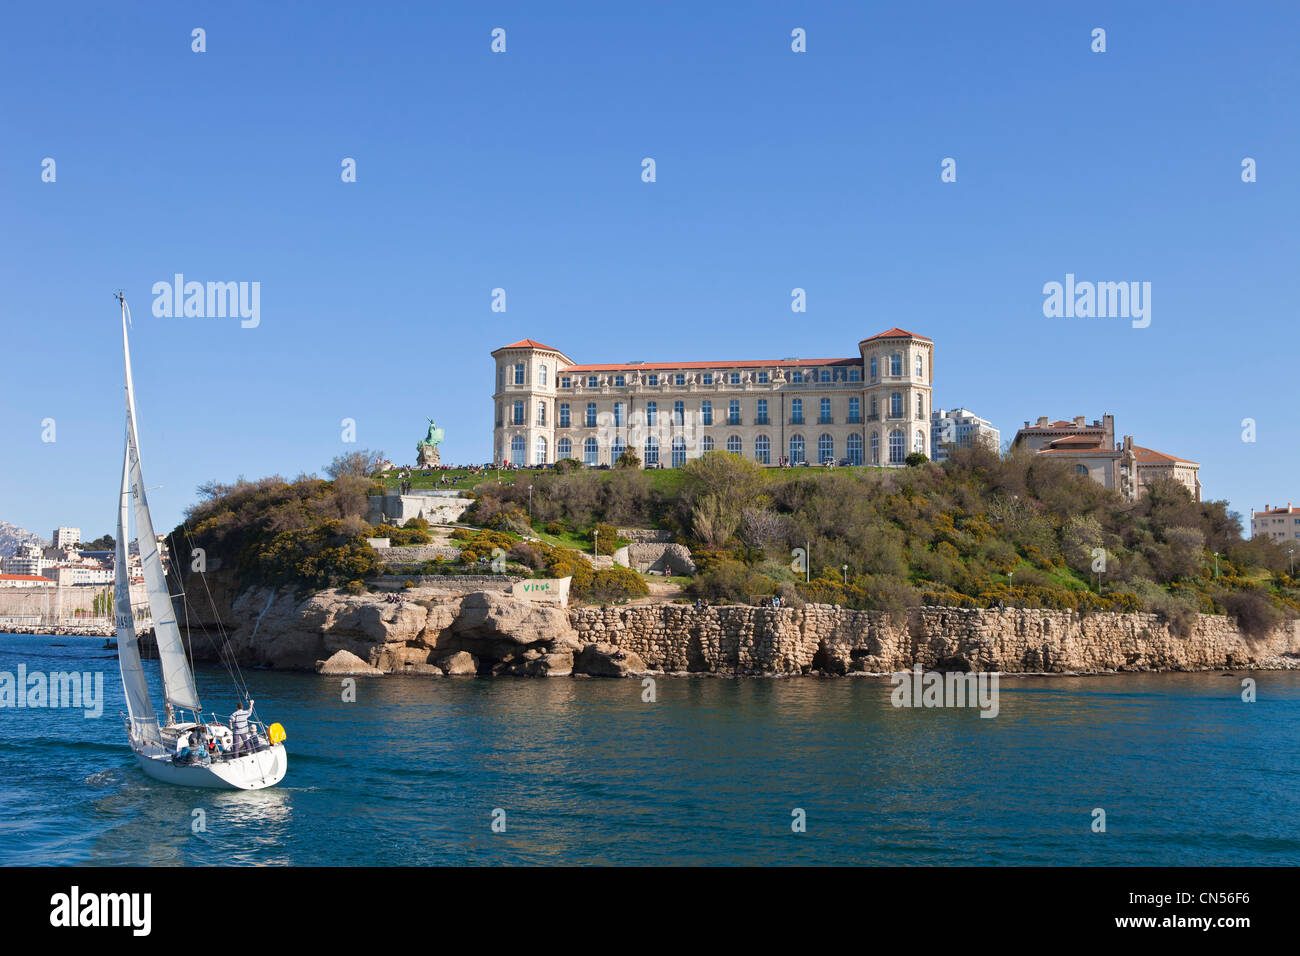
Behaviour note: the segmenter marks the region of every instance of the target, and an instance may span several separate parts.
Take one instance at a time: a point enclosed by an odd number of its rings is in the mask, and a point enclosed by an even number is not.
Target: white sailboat
[[[124,296],[118,294],[122,315],[126,402],[126,440],[117,522],[114,604],[118,655],[127,706],[126,720],[129,743],[138,763],[151,778],[184,786],[253,790],[273,786],[283,778],[288,768],[283,729],[278,723],[267,728],[253,718],[246,688],[228,725],[214,715],[204,715],[169,593],[148,505],[141,467],[127,327],[129,312]],[[164,687],[165,722],[158,723],[143,670],[131,602],[127,544],[128,510],[132,511]]]

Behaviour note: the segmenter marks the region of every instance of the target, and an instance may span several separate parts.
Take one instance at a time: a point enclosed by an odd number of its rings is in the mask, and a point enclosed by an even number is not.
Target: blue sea
[[[895,709],[887,679],[657,678],[653,703],[638,680],[383,678],[357,681],[355,702],[345,702],[338,678],[267,671],[246,672],[261,719],[285,725],[291,762],[283,785],[260,793],[193,790],[153,782],[136,767],[125,744],[117,660],[98,638],[0,635],[0,671],[103,671],[106,702],[102,718],[59,709],[0,709],[0,862],[7,865],[866,864],[925,865],[1294,865],[1300,862],[1300,673],[1256,673],[1258,701],[1241,701],[1241,674],[1134,674],[1077,678],[1001,678],[999,716],[987,720],[972,709]],[[223,668],[199,668],[198,685],[206,705],[224,713],[234,708],[234,690]],[[1105,810],[1106,832],[1092,831],[1096,808]],[[157,662],[145,662],[157,691]],[[806,832],[791,829],[801,809]]]

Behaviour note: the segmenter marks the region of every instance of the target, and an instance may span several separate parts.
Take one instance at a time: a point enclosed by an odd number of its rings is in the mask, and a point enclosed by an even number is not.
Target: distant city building
[[[44,550],[39,544],[26,544],[19,547],[15,554],[4,558],[0,563],[0,571],[9,575],[32,576],[41,576],[45,569],[54,563],[44,558]]]
[[[964,407],[948,410],[941,409],[931,412],[931,444],[933,461],[940,462],[946,460],[948,454],[946,446],[973,447],[977,442],[998,452],[1000,445],[1000,431],[989,423]]]
[[[112,584],[114,580],[114,571],[92,563],[55,565],[44,571],[45,577],[52,577],[60,587],[100,585]]]
[[[837,358],[579,364],[559,350],[527,338],[494,350],[495,373],[493,447],[496,461],[517,466],[548,464],[571,457],[589,466],[611,466],[626,450],[634,451],[645,467],[678,467],[710,450],[727,450],[766,465],[833,462],[901,466],[910,452],[929,455],[934,342],[929,338],[896,328],[860,340],[856,356]]]
[[[73,527],[61,526],[54,530],[51,546],[55,548],[71,548],[75,545],[81,542],[81,529]]]
[[[1115,444],[1114,415],[1106,414],[1100,419],[1087,424],[1084,416],[1077,416],[1071,421],[1051,421],[1045,416],[1038,418],[1035,424],[1026,421],[1013,440],[1012,449],[1025,448],[1038,454],[1048,455],[1072,465],[1076,473],[1084,475],[1131,500],[1136,500],[1151,483],[1162,478],[1173,479],[1183,484],[1197,501],[1202,500],[1198,463],[1133,444],[1133,436],[1124,436],[1121,443]]]
[[[1300,540],[1300,508],[1294,508],[1289,501],[1285,508],[1273,508],[1266,503],[1262,511],[1252,510],[1250,515],[1251,537],[1266,537],[1279,544]]]
[[[14,587],[19,588],[42,587],[54,584],[54,580],[38,575],[7,574],[0,574],[0,587]]]

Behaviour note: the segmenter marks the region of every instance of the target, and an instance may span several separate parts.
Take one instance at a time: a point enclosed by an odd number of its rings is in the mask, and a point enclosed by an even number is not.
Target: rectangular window
[[[596,403],[591,402],[586,405],[586,427],[591,428],[596,426]]]
[[[855,367],[850,369],[849,368],[848,380],[852,382],[857,382],[861,380],[861,369]]]
[[[673,424],[680,426],[684,424],[684,402],[680,401],[675,401],[673,407]]]
[[[730,400],[728,407],[728,425],[736,425],[740,424],[740,404],[739,400]]]
[[[831,402],[829,398],[821,398],[819,405],[819,422],[822,424],[830,424],[832,420],[831,415]]]
[[[708,400],[704,400],[701,406],[701,416],[702,424],[708,426],[713,424],[712,402]]]
[[[524,423],[524,403],[520,401],[513,402],[512,415],[512,424],[521,425]]]
[[[706,373],[702,373],[702,385],[713,385],[713,373],[709,372],[704,372]]]
[[[560,388],[571,388],[571,378],[568,376],[562,376],[560,380]]]
[[[624,425],[625,419],[625,403],[621,402],[614,403],[614,425],[620,427]]]
[[[647,377],[647,382],[648,386],[658,386],[659,382],[658,380],[659,378],[658,374],[650,373]]]
[[[729,373],[728,380],[729,384],[734,385],[740,385],[740,374],[737,372],[733,372]]]
[[[799,425],[803,424],[803,404],[802,399],[795,398],[791,402],[791,424]]]
[[[791,383],[803,383],[803,374],[802,370],[796,370],[798,369],[792,371],[791,376]]]
[[[820,372],[820,382],[831,382],[831,373],[829,369],[822,369]]]
[[[872,381],[878,380],[878,362],[877,357],[873,356],[870,360],[870,377]]]
[[[523,363],[519,363],[514,366],[514,384],[518,386],[524,385],[525,381],[524,375],[525,373],[525,367]]]
[[[861,422],[860,411],[860,399],[857,397],[851,397],[849,400],[849,416],[848,420],[850,424],[858,424]]]
[[[900,352],[890,356],[890,376],[901,376],[903,373],[902,356]]]
[[[765,370],[760,370],[757,374],[757,382],[760,384],[769,384],[769,373]]]
[[[563,428],[570,427],[571,422],[570,413],[570,407],[569,403],[561,403],[559,406],[559,426]]]
[[[653,426],[656,424],[657,412],[657,403],[652,401],[646,403],[646,417],[648,426]]]
[[[625,386],[625,375],[616,375],[614,378],[614,385],[617,387],[621,387]]]
[[[685,386],[685,374],[676,374],[674,377],[674,384],[678,386]]]
[[[759,399],[757,403],[757,415],[755,424],[760,425],[765,425],[769,424],[768,417],[768,403],[766,399]]]

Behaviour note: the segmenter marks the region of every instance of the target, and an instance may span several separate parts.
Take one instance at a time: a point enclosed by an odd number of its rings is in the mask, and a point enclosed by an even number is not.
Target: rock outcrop
[[[339,650],[327,660],[317,662],[316,669],[317,673],[328,676],[356,676],[379,677],[385,675],[383,671],[367,663],[347,650]]]
[[[429,675],[624,676],[650,671],[710,674],[820,674],[888,673],[912,668],[1038,673],[1300,667],[1300,622],[1287,622],[1257,640],[1242,633],[1230,618],[1201,615],[1188,637],[1177,636],[1160,616],[1018,609],[971,610],[934,607],[913,608],[903,617],[816,604],[795,609],[730,606],[699,608],[671,603],[564,609],[525,601],[494,590],[451,596],[445,590],[409,588],[401,605],[378,594],[352,595],[330,590],[302,597],[257,588],[238,596],[230,629],[231,645],[241,663],[307,671],[345,651],[379,672]],[[213,658],[214,641],[195,638],[195,656]]]

